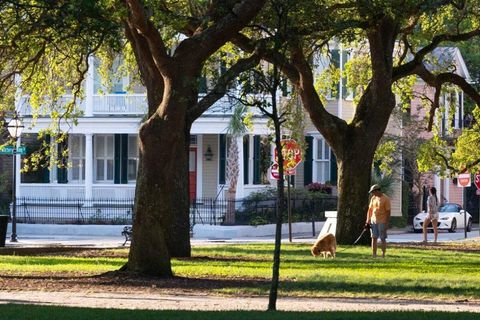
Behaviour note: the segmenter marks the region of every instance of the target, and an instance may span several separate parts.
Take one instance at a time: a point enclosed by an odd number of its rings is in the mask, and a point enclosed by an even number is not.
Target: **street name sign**
[[[1,148],[0,149],[0,154],[13,154],[14,147],[12,146],[5,146]],[[25,146],[21,146],[16,149],[16,154],[26,155],[26,148]]]

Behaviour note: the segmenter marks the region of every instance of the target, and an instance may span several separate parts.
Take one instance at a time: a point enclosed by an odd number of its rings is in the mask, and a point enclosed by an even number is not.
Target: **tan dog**
[[[318,237],[316,241],[312,247],[311,250],[312,255],[316,257],[322,254],[323,258],[325,258],[329,255],[333,258],[335,257],[336,253],[336,239],[334,235],[329,233],[327,233]]]

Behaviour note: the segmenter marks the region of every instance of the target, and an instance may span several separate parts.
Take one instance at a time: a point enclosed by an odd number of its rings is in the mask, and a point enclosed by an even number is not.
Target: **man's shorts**
[[[374,238],[380,238],[383,242],[387,237],[386,228],[385,223],[372,223],[371,226],[371,237]]]

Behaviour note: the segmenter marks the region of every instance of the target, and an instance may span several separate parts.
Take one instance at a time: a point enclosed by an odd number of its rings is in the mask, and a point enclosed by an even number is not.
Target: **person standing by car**
[[[437,241],[438,235],[438,221],[439,217],[438,208],[438,198],[436,194],[436,188],[432,186],[429,190],[429,195],[427,199],[427,214],[423,223],[423,242],[426,243],[427,241],[427,234],[428,230],[427,229],[429,224],[432,223],[433,228],[434,232],[434,243],[438,242]]]
[[[375,258],[377,255],[377,243],[379,237],[382,242],[381,248],[382,252],[382,257],[385,258],[386,248],[386,244],[387,232],[389,220],[391,213],[391,205],[389,197],[383,194],[379,185],[375,184],[370,188],[369,194],[372,194],[367,215],[366,223],[371,225],[371,240],[372,256]]]

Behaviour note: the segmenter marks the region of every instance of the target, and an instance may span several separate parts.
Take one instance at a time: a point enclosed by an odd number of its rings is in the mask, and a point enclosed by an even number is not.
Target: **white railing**
[[[135,184],[114,184],[116,185],[104,184],[100,185],[95,183],[93,186],[93,191],[94,199],[99,200],[125,199],[134,199],[135,193]]]
[[[111,94],[101,95],[95,94],[97,95],[93,95],[93,114],[140,114],[142,115],[146,113],[148,109],[147,104],[147,99],[146,94]]]
[[[73,95],[64,95],[54,102],[49,101],[45,101],[43,105],[40,106],[34,110],[30,103],[30,95],[26,95],[21,97],[19,102],[18,109],[19,113],[23,115],[29,115],[36,114],[42,116],[49,116],[52,110],[57,110],[61,113],[64,108],[66,104],[73,101]],[[84,101],[78,100],[75,103],[75,108],[74,113],[83,112],[85,111],[85,105]]]
[[[44,199],[70,199],[74,200],[79,199],[83,199],[85,196],[85,189],[84,185],[62,184],[53,184],[43,183],[34,183],[30,184],[22,183],[20,187],[19,197],[39,198]]]
[[[94,115],[113,115],[117,114],[138,115],[143,115],[147,112],[148,108],[147,98],[146,94],[93,94],[93,109],[92,111]],[[220,99],[205,112],[204,115],[231,115],[233,112],[233,106],[239,103],[236,99],[225,96]],[[36,114],[48,116],[52,109],[61,111],[64,106],[73,99],[73,95],[65,95],[53,103],[46,103],[35,110]],[[32,115],[33,111],[29,101],[30,96],[26,95],[20,98],[18,109],[22,115]],[[83,100],[77,100],[75,104],[76,108],[75,112],[86,112],[85,99]],[[261,115],[261,111],[257,108],[250,108],[254,115]],[[205,96],[200,94],[199,100]],[[260,98],[268,100],[268,96]]]

